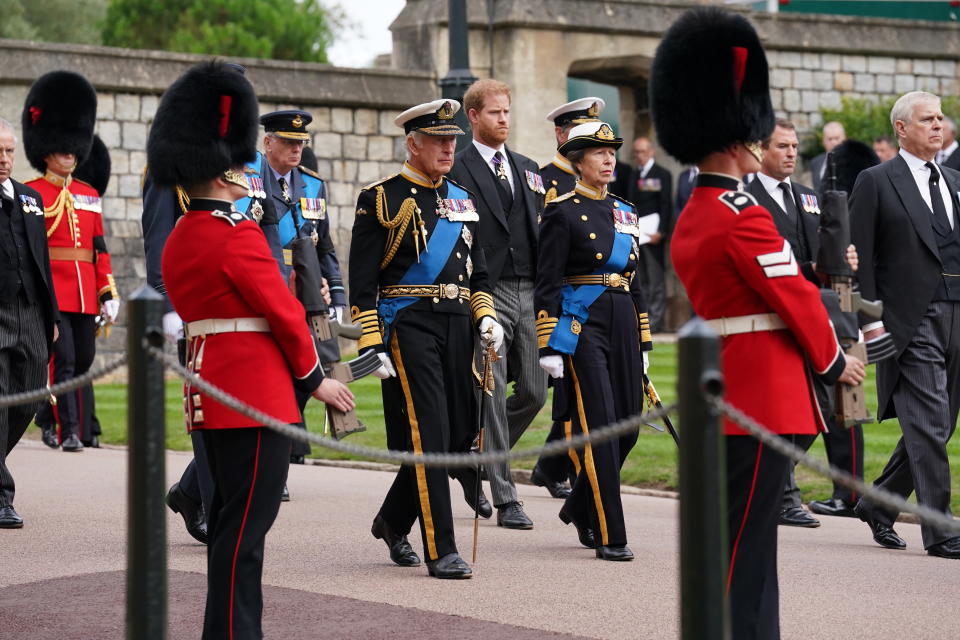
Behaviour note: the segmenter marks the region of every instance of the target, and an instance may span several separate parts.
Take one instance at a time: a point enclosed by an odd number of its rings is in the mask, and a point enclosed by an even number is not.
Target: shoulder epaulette
[[[247,174],[256,174],[257,170],[245,164],[244,169],[244,173]]]
[[[399,173],[394,173],[383,178],[379,180],[373,182],[365,186],[361,190],[363,191],[371,189],[381,184],[385,183],[394,178],[400,175]]]
[[[750,193],[739,191],[726,191],[717,198],[738,215],[744,210],[752,206],[758,205],[756,199]]]
[[[243,214],[236,211],[229,212],[218,210],[213,210],[209,213],[214,217],[224,220],[234,227],[242,221],[248,219]]]
[[[95,191],[97,191],[89,183],[83,180],[75,178],[73,178],[73,182],[83,185]]]
[[[311,169],[302,165],[299,165],[298,168],[301,172],[318,179],[322,180],[321,176],[318,173]]]
[[[614,199],[619,201],[630,206],[636,211],[636,205],[624,198],[612,193],[608,191],[608,195]]]
[[[550,204],[559,203],[573,197],[576,192],[571,190],[570,192],[560,195],[555,198],[548,203]]]

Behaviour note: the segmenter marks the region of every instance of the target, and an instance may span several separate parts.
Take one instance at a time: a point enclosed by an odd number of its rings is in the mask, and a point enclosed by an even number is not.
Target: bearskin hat
[[[54,153],[75,154],[78,165],[85,160],[90,150],[96,118],[97,97],[95,89],[83,76],[73,72],[60,70],[47,73],[36,80],[28,92],[21,117],[24,150],[31,166],[42,173],[46,171],[46,157]]]
[[[315,154],[309,146],[303,146],[300,165],[316,173],[318,170],[318,162]]]
[[[651,110],[659,144],[672,156],[683,163],[695,164],[711,153],[725,149],[736,143],[758,142],[767,138],[774,128],[775,116],[769,93],[768,63],[757,33],[745,18],[716,7],[702,7],[687,11],[668,29],[656,51],[651,70],[650,93]]]
[[[832,156],[835,163],[836,177],[836,187],[832,190],[851,192],[858,176],[864,170],[876,165],[880,164],[880,159],[870,146],[857,140],[848,139],[833,149]],[[829,166],[825,170],[824,183],[830,189],[829,174],[830,170]]]
[[[95,134],[89,154],[85,161],[77,167],[73,174],[74,179],[81,180],[91,185],[102,197],[108,185],[111,173],[111,159],[108,149],[99,136]]]
[[[164,187],[188,187],[211,180],[228,169],[238,167],[255,159],[258,130],[258,103],[254,90],[237,66],[214,60],[198,64],[188,70],[167,89],[160,102],[148,137],[147,158],[150,173],[156,185]]]

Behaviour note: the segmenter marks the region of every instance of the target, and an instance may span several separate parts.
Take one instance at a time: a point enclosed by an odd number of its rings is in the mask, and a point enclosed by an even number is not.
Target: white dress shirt
[[[655,163],[655,158],[651,157],[645,164],[639,167],[640,171],[640,178],[644,180]]]
[[[497,168],[493,161],[495,154],[499,151],[503,158],[503,167],[508,179],[507,181],[511,191],[515,195],[514,179],[510,162],[504,144],[497,148],[492,148],[479,141],[474,138],[473,143],[486,163],[493,173],[496,179],[500,179],[497,170]]]
[[[958,147],[960,147],[960,142],[954,139],[954,142],[937,153],[937,165],[941,164],[947,160]]]
[[[783,190],[779,188],[779,184],[783,181],[792,191],[792,187],[789,176],[782,181],[779,181],[761,172],[757,172],[756,177],[772,199],[777,203],[781,211],[786,216],[787,210],[785,203]]]
[[[0,185],[2,187],[3,195],[12,200],[14,197],[14,191],[12,181],[9,177]]]
[[[915,181],[921,196],[932,214],[932,205],[929,184],[930,170],[922,159],[901,148],[899,153],[906,162]],[[949,186],[938,166],[934,164],[941,175],[938,184],[951,228],[955,226],[954,219],[953,202]]]

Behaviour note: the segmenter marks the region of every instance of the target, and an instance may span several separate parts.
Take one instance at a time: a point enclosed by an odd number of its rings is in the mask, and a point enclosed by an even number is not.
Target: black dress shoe
[[[23,528],[23,520],[14,509],[12,505],[0,507],[0,528],[5,529]]]
[[[501,506],[497,507],[497,525],[503,527],[511,529],[520,529],[527,530],[533,528],[533,522],[525,513],[522,507],[521,503],[514,501]]]
[[[573,523],[576,528],[578,535],[580,544],[585,547],[590,548],[596,548],[596,543],[595,536],[591,528],[578,522],[568,515],[562,508],[558,515],[562,522],[566,524]]]
[[[47,446],[56,449],[60,446],[58,439],[56,428],[54,425],[50,427],[42,427],[42,442]]]
[[[371,529],[371,533],[376,539],[380,539],[384,541],[388,547],[391,560],[397,565],[406,567],[419,566],[421,562],[419,556],[415,553],[406,536],[395,533],[381,516],[377,515],[374,520]]]
[[[301,454],[290,454],[290,464],[298,464],[302,465],[305,464],[305,456]]]
[[[821,515],[844,517],[856,517],[852,507],[846,502],[840,498],[832,498],[828,500],[818,501],[811,501],[808,505],[809,510],[814,513]]]
[[[555,481],[550,478],[536,465],[531,473],[530,479],[532,484],[538,486],[545,487],[553,498],[566,499],[570,495],[572,491],[565,483]]]
[[[285,482],[281,495],[281,502],[289,502],[290,500],[290,494],[287,486]]]
[[[195,501],[182,491],[178,483],[173,483],[166,496],[166,505],[175,513],[179,513],[183,519],[187,531],[194,539],[203,544],[208,544],[208,533],[206,523],[206,518],[202,503]]]
[[[628,547],[624,546],[603,546],[596,547],[595,552],[597,558],[610,561],[633,561],[634,555]]]
[[[89,446],[92,448],[100,448],[100,442],[98,434],[91,437],[91,438]]]
[[[890,527],[884,524],[877,522],[869,512],[862,506],[862,502],[858,502],[854,509],[855,514],[870,527],[873,534],[873,539],[881,546],[891,549],[901,550],[906,548],[906,542]]]
[[[61,447],[64,452],[71,452],[82,451],[84,447],[82,443],[75,434],[71,434],[63,440]]]
[[[960,537],[955,537],[927,548],[928,555],[951,559],[960,559]]]
[[[476,476],[470,476],[462,477],[457,478],[462,485],[464,498],[470,509],[475,511],[482,517],[486,519],[491,517],[493,513],[493,507],[487,499],[481,487],[479,494],[479,508],[477,505],[477,497]]]
[[[816,528],[820,526],[821,522],[800,507],[791,507],[781,511],[779,518],[779,525],[812,528]]]
[[[456,553],[450,553],[436,560],[427,562],[428,572],[430,576],[442,579],[469,579],[472,575],[472,571],[468,564]]]

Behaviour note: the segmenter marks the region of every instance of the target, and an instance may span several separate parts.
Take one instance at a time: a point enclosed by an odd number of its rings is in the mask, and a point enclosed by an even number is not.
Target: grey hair
[[[914,110],[917,104],[925,102],[932,102],[941,103],[940,97],[934,94],[923,91],[913,91],[904,94],[897,100],[891,110],[890,117],[890,121],[896,135],[896,121],[909,122],[912,118]]]
[[[587,148],[571,151],[566,157],[570,163],[578,179],[582,177],[577,165],[582,161],[586,154]]]
[[[0,116],[0,129],[6,129],[13,135],[15,143],[17,139],[16,136],[16,130],[14,126],[8,121]]]
[[[406,138],[408,141],[412,140],[414,145],[419,148],[423,146],[423,138],[424,134],[418,131],[411,131],[406,134]],[[405,147],[406,155],[406,160],[409,161],[411,157],[409,146]]]

